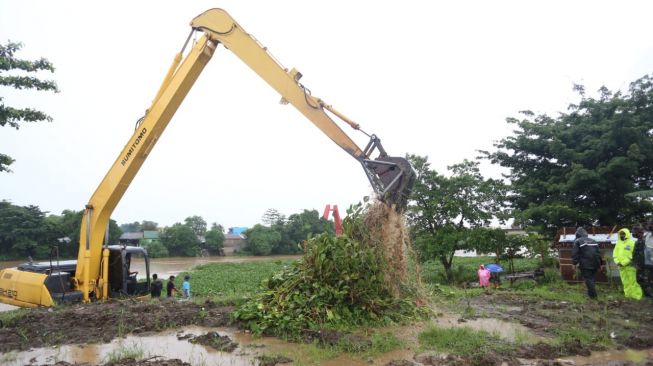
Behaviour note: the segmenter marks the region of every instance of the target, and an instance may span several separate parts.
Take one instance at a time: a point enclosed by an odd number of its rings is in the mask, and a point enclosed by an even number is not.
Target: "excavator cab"
[[[128,246],[113,245],[109,247],[109,297],[134,296],[149,294],[150,280],[149,256],[144,248]]]

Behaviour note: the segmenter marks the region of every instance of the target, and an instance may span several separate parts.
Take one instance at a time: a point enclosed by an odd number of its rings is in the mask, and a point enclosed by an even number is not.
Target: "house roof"
[[[159,232],[155,230],[150,230],[152,231],[147,230],[149,231],[143,231],[143,238],[146,239],[159,239]]]
[[[143,232],[126,232],[128,233],[123,233],[120,237],[120,239],[127,240],[135,240],[143,239]]]
[[[610,234],[588,234],[589,238],[594,240],[597,242],[608,242],[612,244],[616,244],[618,237],[617,233]],[[568,234],[560,235],[559,243],[569,242],[573,243],[576,239],[575,233],[573,234]]]

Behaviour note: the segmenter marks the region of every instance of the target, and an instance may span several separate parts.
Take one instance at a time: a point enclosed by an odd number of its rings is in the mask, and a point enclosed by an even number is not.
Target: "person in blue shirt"
[[[188,275],[186,275],[182,284],[182,292],[183,298],[188,299],[190,298],[191,294],[191,289],[189,279],[190,281],[190,276]]]

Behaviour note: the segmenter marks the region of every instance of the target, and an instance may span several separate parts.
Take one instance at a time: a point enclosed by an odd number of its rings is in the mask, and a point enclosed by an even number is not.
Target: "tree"
[[[294,254],[299,253],[303,250],[299,244],[306,240],[311,236],[326,232],[331,234],[335,233],[333,224],[326,219],[322,218],[316,210],[303,210],[303,212],[297,214],[293,214],[289,216],[286,223],[283,227],[282,233],[282,240],[272,249],[272,253],[277,254]]]
[[[574,86],[580,97],[580,103],[569,105],[567,112],[555,117],[536,115],[530,111],[522,111],[523,119],[507,118],[508,123],[516,125],[514,134],[496,142],[494,152],[482,151],[483,155],[493,163],[510,169],[508,176],[512,184],[511,205],[518,214],[516,218],[522,224],[538,228],[540,232],[552,235],[558,227],[592,224],[599,225],[625,224],[642,220],[653,211],[653,203],[629,196],[631,192],[651,190],[653,183],[653,77],[646,76],[630,84],[628,94],[613,93],[604,87],[600,89],[598,99],[587,97],[582,86]]]
[[[151,221],[143,220],[141,224],[142,231],[156,231],[158,228],[158,223]]]
[[[48,259],[53,246],[58,246],[60,259],[76,258],[79,250],[80,229],[83,211],[64,210],[61,215],[47,215],[36,206],[20,206],[14,205],[4,199],[0,204],[0,259],[23,259],[30,255],[33,259]],[[117,243],[122,232],[114,220],[110,220],[109,229],[109,244]]]
[[[263,215],[262,219],[262,223],[270,227],[274,225],[284,224],[286,219],[285,216],[280,213],[275,209],[267,209]]]
[[[9,41],[6,45],[0,45],[0,85],[12,87],[19,90],[26,89],[32,89],[59,92],[58,87],[54,81],[46,80],[42,80],[34,76],[26,76],[6,75],[5,73],[9,71],[18,70],[30,73],[41,71],[47,71],[54,72],[54,66],[46,59],[42,58],[35,61],[24,60],[16,58],[14,54],[22,48],[22,44]],[[29,122],[52,121],[52,118],[43,112],[30,108],[17,109],[4,104],[3,97],[0,97],[0,126],[8,126],[18,129],[21,122]],[[9,166],[15,161],[10,156],[0,153],[0,172],[5,171],[10,172]]]
[[[254,255],[267,255],[271,254],[272,248],[276,246],[281,239],[281,234],[272,228],[257,224],[246,232],[247,241],[246,250]]]
[[[210,230],[206,233],[205,242],[206,249],[208,249],[210,253],[215,254],[219,254],[223,247],[225,237],[224,232],[224,228],[216,223],[213,223]]]
[[[161,258],[169,256],[169,252],[165,245],[159,240],[155,240],[143,244],[143,247],[147,250],[148,254],[151,258]]]
[[[80,232],[83,215],[83,211],[65,210],[59,215],[48,215],[45,221],[51,223],[51,230],[54,230],[56,242],[58,245],[60,256],[66,258],[75,258],[78,254],[80,242]],[[114,219],[110,219],[109,224],[109,244],[118,244],[119,239],[123,232]],[[66,238],[70,241],[62,240]]]
[[[4,200],[0,202],[0,258],[20,258],[25,259],[29,256],[36,258],[46,257],[48,252],[49,246],[44,242],[46,238],[46,234],[44,222],[45,214],[36,206],[16,206]]]
[[[207,228],[207,222],[200,216],[193,216],[185,218],[185,225],[192,229],[192,230],[198,238],[204,238],[206,234]]]
[[[452,279],[451,266],[456,250],[474,250],[469,229],[486,226],[495,218],[503,221],[507,215],[504,199],[507,189],[506,185],[500,180],[486,179],[480,174],[479,162],[465,161],[447,168],[453,173],[450,177],[446,177],[431,169],[427,158],[412,155],[408,157],[416,171],[416,179],[407,213],[415,243],[422,260],[435,259],[442,263],[449,279]]]
[[[164,228],[161,233],[160,238],[161,242],[167,249],[170,256],[195,256],[200,253],[200,245],[199,240],[192,228],[187,225],[179,223],[177,223],[172,226]]]
[[[134,223],[129,223],[120,225],[120,227],[123,232],[130,232],[128,233],[137,232],[141,232],[143,229],[141,223],[137,222],[132,222]]]
[[[505,252],[506,240],[506,232],[500,228],[475,228],[471,234],[474,249],[479,253],[484,254],[490,253],[494,254],[497,263]]]

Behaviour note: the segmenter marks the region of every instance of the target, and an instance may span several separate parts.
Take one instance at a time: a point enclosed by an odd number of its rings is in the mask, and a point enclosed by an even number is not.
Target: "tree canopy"
[[[539,227],[542,231],[551,230],[557,227],[592,224],[609,225],[639,221],[651,213],[653,206],[650,201],[638,199],[627,195],[632,192],[650,190],[653,186],[653,79],[649,75],[631,83],[628,93],[612,92],[604,87],[600,89],[598,98],[587,97],[582,86],[574,87],[580,97],[580,103],[569,105],[567,112],[554,117],[545,114],[537,115],[530,111],[522,111],[523,119],[507,118],[508,123],[516,125],[514,134],[498,141],[493,152],[481,151],[488,160],[509,169],[507,176],[512,184],[511,204],[515,211],[517,220],[526,225]]]
[[[163,229],[160,235],[160,241],[167,249],[170,256],[195,256],[199,254],[200,250],[200,243],[198,237],[190,226],[181,223],[177,223],[169,227]]]
[[[9,72],[15,71],[29,73],[35,73],[41,71],[45,71],[54,72],[54,65],[45,58],[33,61],[15,58],[15,53],[22,48],[22,44],[9,41],[4,45],[0,44],[0,85],[5,86],[12,87],[19,90],[26,89],[35,89],[41,91],[51,91],[58,92],[57,84],[53,81],[49,80],[42,80],[34,76],[7,74]],[[0,126],[8,126],[18,129],[21,122],[53,121],[51,117],[43,112],[30,108],[15,108],[4,104],[4,98],[0,96]],[[9,156],[0,152],[0,172],[5,171],[10,172],[9,167],[15,160]]]
[[[470,229],[488,225],[494,219],[504,220],[507,214],[504,200],[507,190],[506,186],[501,180],[487,179],[482,176],[478,167],[479,163],[466,160],[461,163],[448,167],[451,173],[448,177],[440,174],[431,168],[428,158],[412,155],[408,157],[416,172],[416,178],[407,212],[407,214],[415,244],[422,260],[440,260],[449,276],[455,250],[475,250]]]
[[[52,246],[58,247],[60,258],[75,258],[78,253],[80,234],[80,229],[83,211],[64,210],[60,215],[48,215],[37,206],[32,205],[26,206],[19,206],[3,200],[0,204],[0,260],[17,259],[25,259],[29,256],[36,260],[48,258]],[[116,243],[122,232],[114,220],[110,220],[109,231],[109,237],[110,243]]]
[[[209,253],[215,254],[219,254],[223,246],[225,237],[224,232],[224,228],[220,225],[216,223],[212,223],[211,229],[206,232],[205,241],[205,246]]]

